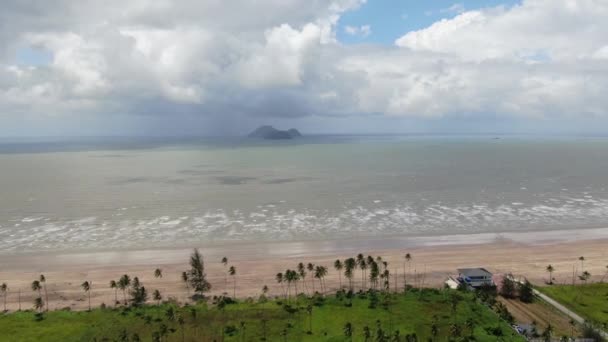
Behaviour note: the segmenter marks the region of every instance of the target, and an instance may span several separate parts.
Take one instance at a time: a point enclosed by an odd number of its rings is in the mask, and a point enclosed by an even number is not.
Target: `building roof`
[[[484,268],[465,268],[463,269],[458,269],[459,274],[463,275],[467,277],[491,277],[492,273],[488,271]]]

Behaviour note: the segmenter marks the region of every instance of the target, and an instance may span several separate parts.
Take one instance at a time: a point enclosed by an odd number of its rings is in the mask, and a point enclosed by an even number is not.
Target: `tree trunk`
[[[49,303],[48,299],[48,295],[46,283],[45,281],[44,288],[45,294],[46,310],[48,312]]]

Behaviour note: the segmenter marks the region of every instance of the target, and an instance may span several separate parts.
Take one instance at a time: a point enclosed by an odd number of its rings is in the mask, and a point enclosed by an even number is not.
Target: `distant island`
[[[302,136],[300,132],[296,129],[292,128],[288,130],[279,130],[273,127],[268,125],[264,125],[259,127],[248,135],[249,138],[259,138],[273,140],[293,139]]]

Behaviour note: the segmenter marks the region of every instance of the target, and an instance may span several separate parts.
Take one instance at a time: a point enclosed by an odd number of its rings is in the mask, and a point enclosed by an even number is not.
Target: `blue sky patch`
[[[476,0],[448,1],[430,0],[426,1],[414,0],[368,0],[368,2],[355,11],[345,13],[341,16],[337,33],[337,37],[340,42],[348,44],[363,43],[361,42],[392,45],[396,39],[408,32],[425,28],[444,18],[451,18],[466,10],[471,10],[501,5],[512,6],[521,2],[514,0]],[[369,24],[369,34],[363,28]]]

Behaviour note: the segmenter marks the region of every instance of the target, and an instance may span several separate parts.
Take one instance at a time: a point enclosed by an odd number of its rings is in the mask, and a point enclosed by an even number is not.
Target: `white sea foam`
[[[4,238],[0,242],[0,249],[7,251],[52,249],[58,246],[72,246],[76,248],[117,248],[138,246],[190,243],[197,241],[266,239],[301,239],[384,234],[419,235],[481,233],[492,231],[522,231],[580,227],[582,223],[588,226],[600,226],[608,220],[608,200],[586,195],[581,197],[546,198],[534,203],[514,202],[507,204],[492,205],[487,203],[475,203],[467,205],[450,205],[440,202],[427,204],[414,202],[391,205],[375,206],[371,208],[360,205],[345,206],[342,211],[301,208],[264,207],[252,211],[240,210],[209,210],[199,213],[193,212],[187,215],[165,215],[149,218],[121,218],[99,219],[93,216],[64,221],[59,219],[28,216],[14,219],[0,226],[0,232]]]

